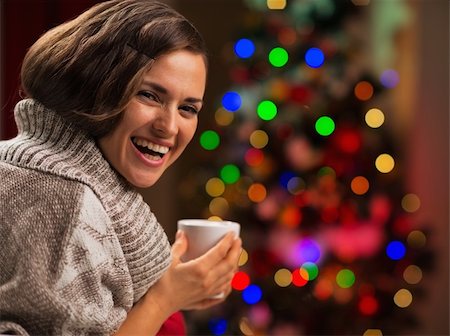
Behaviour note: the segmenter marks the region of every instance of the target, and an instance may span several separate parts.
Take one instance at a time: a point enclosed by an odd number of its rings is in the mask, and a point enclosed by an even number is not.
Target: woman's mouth
[[[155,161],[158,160],[162,159],[164,156],[170,149],[169,147],[156,144],[141,138],[133,137],[131,139],[136,149],[144,155],[147,159]]]

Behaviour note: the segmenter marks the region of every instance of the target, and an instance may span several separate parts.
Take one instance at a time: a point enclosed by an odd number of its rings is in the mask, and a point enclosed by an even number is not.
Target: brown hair
[[[193,25],[179,13],[165,4],[147,0],[113,0],[98,4],[75,18],[48,31],[30,48],[24,59],[21,73],[22,87],[27,95],[60,114],[95,137],[102,137],[114,129],[121,117],[122,112],[135,93],[144,74],[158,56],[177,50],[184,49],[203,55],[207,66],[207,52],[203,39]]]

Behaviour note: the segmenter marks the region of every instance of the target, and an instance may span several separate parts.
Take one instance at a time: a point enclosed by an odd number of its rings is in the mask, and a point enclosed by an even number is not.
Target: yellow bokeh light
[[[410,291],[406,289],[400,289],[394,296],[394,302],[397,306],[401,308],[405,308],[409,306],[412,302],[413,297]]]
[[[425,235],[422,231],[416,230],[414,230],[408,234],[407,241],[409,245],[410,246],[416,248],[420,248],[425,246],[427,240]]]
[[[405,269],[403,273],[403,277],[406,282],[410,284],[417,284],[421,281],[422,277],[422,271],[418,266],[414,265],[410,265]]]
[[[274,280],[277,285],[281,287],[286,287],[290,285],[292,281],[292,274],[288,269],[282,268],[277,271],[274,276]]]
[[[281,10],[285,8],[286,6],[286,0],[267,0],[267,7],[272,10]]]
[[[365,118],[366,123],[369,127],[376,128],[380,127],[384,122],[385,118],[383,113],[380,109],[374,108],[372,108],[366,113]]]
[[[262,130],[256,130],[251,133],[249,141],[252,146],[259,149],[263,148],[268,144],[269,138],[266,132]]]
[[[407,212],[412,213],[417,211],[420,207],[421,202],[420,201],[419,197],[415,194],[410,193],[405,195],[402,199],[401,204],[403,209]]]
[[[243,248],[242,248],[238,263],[239,268],[240,267],[246,264],[248,260],[248,252]]]
[[[361,176],[356,176],[351,182],[351,189],[354,193],[358,195],[362,195],[366,193],[368,191],[369,187],[369,183],[367,179],[365,177]]]
[[[244,336],[254,336],[255,334],[255,333],[252,329],[248,320],[248,318],[244,317],[240,319],[239,326],[240,330]]]
[[[227,200],[225,198],[221,197],[217,197],[213,199],[212,199],[209,205],[209,209],[211,213],[211,214],[224,218],[229,209],[229,204]]]
[[[376,168],[382,173],[388,173],[392,171],[395,165],[395,163],[394,158],[390,155],[385,153],[380,155],[376,158],[375,164]]]
[[[215,113],[215,120],[218,125],[223,126],[227,126],[231,124],[234,119],[234,113],[227,110],[221,107],[222,108],[218,108]]]
[[[220,179],[216,177],[209,179],[206,184],[205,187],[206,192],[212,197],[216,197],[220,196],[224,193],[225,189],[225,185],[223,181]]]
[[[382,331],[379,329],[368,329],[364,332],[363,336],[383,336]]]
[[[254,183],[249,187],[248,192],[248,196],[250,200],[256,203],[259,203],[263,201],[266,197],[267,193],[266,189],[263,184],[258,183]]]

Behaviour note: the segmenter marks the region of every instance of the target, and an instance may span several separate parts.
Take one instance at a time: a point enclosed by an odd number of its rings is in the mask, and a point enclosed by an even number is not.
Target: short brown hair
[[[22,87],[27,96],[35,99],[48,108],[54,110],[95,137],[102,137],[114,129],[121,117],[123,110],[134,94],[144,74],[158,56],[177,50],[184,49],[203,55],[207,67],[207,52],[204,41],[194,26],[184,17],[166,4],[148,0],[113,0],[97,4],[74,19],[49,30],[28,51],[23,62],[21,74]]]

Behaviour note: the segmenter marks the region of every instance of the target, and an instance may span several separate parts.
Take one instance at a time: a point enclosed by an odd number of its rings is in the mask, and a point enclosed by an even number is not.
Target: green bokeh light
[[[281,67],[285,65],[288,61],[289,56],[287,52],[284,48],[279,47],[275,47],[277,48],[272,49],[269,54],[269,62],[275,67]]]
[[[315,128],[318,133],[323,136],[327,136],[333,133],[335,129],[335,124],[333,120],[330,117],[326,116],[322,116],[317,120],[315,124]]]
[[[227,184],[232,184],[238,181],[240,177],[240,172],[239,168],[236,165],[230,164],[223,166],[221,170],[220,171],[220,176],[223,181]]]
[[[317,277],[319,272],[318,268],[316,264],[312,262],[306,262],[300,267],[307,271],[309,277],[309,281],[313,280]]]
[[[350,287],[354,284],[355,280],[355,276],[353,272],[351,270],[347,269],[342,269],[337,273],[336,277],[336,281],[338,285],[342,288],[348,288]]]
[[[277,114],[277,108],[275,104],[271,101],[267,100],[260,102],[257,108],[257,113],[260,118],[267,121],[272,120]]]
[[[202,133],[200,137],[200,143],[202,147],[206,150],[212,150],[216,149],[219,146],[220,142],[220,138],[216,131],[211,130],[207,130]]]

